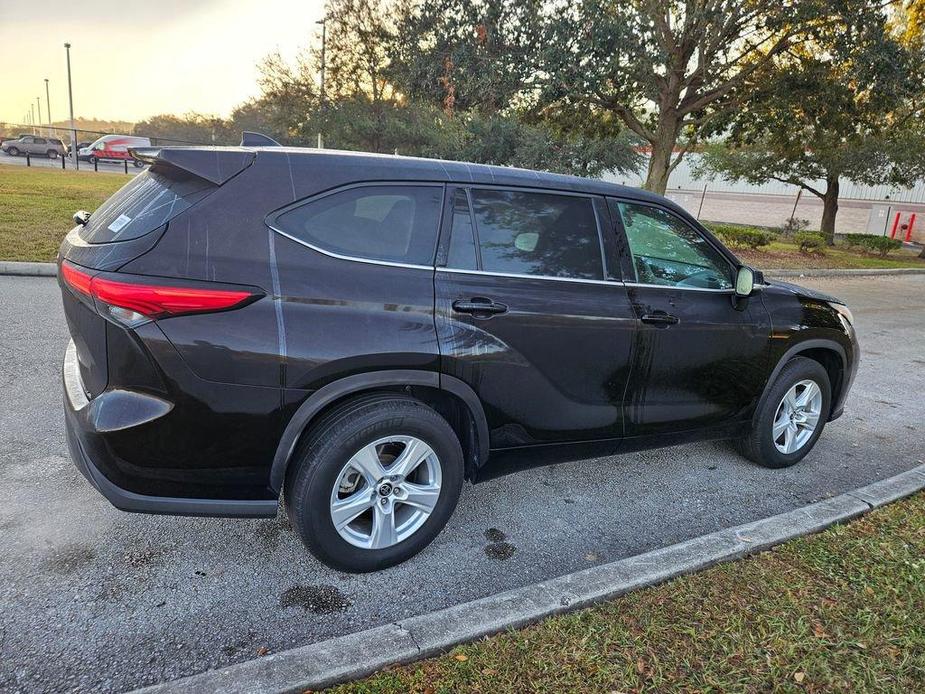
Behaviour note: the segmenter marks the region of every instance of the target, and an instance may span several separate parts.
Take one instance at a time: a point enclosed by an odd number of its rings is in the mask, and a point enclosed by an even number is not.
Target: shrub
[[[864,240],[873,235],[865,234],[846,234],[841,237],[843,244],[849,247],[854,248],[861,246]]]
[[[780,233],[785,236],[789,237],[804,231],[809,225],[809,220],[792,217],[786,219],[779,229]]]
[[[794,241],[799,247],[800,252],[805,253],[809,253],[813,252],[822,254],[826,242],[824,234],[806,231],[795,234]]]
[[[709,226],[714,234],[729,245],[742,248],[748,248],[752,250],[756,250],[760,247],[769,245],[774,237],[768,232],[751,227],[722,224],[714,224]]]
[[[877,254],[882,258],[886,257],[890,251],[898,249],[903,245],[900,240],[890,238],[886,236],[868,235],[857,235],[863,237],[858,244],[868,251]]]

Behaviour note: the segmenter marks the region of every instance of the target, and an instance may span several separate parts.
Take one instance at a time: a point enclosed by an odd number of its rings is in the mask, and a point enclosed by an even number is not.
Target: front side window
[[[730,264],[701,234],[678,218],[665,210],[645,205],[619,203],[619,208],[631,254],[636,283],[697,288],[722,289],[732,289]]]
[[[590,198],[555,194],[483,189],[471,189],[471,196],[483,271],[498,273],[603,280],[603,267],[600,243],[593,203]]]
[[[352,188],[326,196],[280,214],[273,223],[279,230],[306,243],[332,253],[358,258],[422,265],[432,265],[442,201],[442,186],[391,186],[383,185]]]

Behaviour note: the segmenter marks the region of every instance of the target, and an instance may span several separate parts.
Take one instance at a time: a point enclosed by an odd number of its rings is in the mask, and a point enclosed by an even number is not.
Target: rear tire
[[[347,572],[368,572],[399,564],[421,551],[440,533],[454,511],[461,490],[464,466],[461,446],[452,428],[440,414],[416,399],[398,394],[380,394],[360,397],[332,411],[310,429],[299,446],[289,467],[285,488],[285,500],[288,517],[312,555],[330,567]],[[351,518],[354,509],[360,512]]]
[[[140,168],[144,166],[144,162],[136,159],[134,161],[133,159],[133,164],[136,168]]]
[[[783,468],[791,466],[803,459],[812,449],[822,432],[829,415],[831,403],[831,383],[826,369],[817,361],[803,357],[795,357],[785,365],[775,380],[755,415],[749,434],[734,442],[737,449],[743,456],[764,467],[771,468]],[[818,395],[813,386],[818,389]]]

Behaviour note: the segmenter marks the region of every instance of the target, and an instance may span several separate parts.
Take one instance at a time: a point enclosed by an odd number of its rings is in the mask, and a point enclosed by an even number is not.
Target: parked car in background
[[[859,363],[852,313],[838,298],[763,277],[742,263],[686,211],[658,194],[596,180],[477,164],[294,148],[165,147],[137,153],[152,165],[91,214],[79,213],[59,252],[59,279],[70,336],[63,369],[68,443],[76,466],[107,499],[123,510],[188,515],[275,517],[281,494],[292,524],[317,558],[338,569],[370,572],[408,559],[436,538],[455,508],[464,479],[477,480],[499,456],[518,453],[537,464],[712,439],[733,439],[743,456],[770,469],[794,465],[811,451],[827,423],[840,416]]]
[[[119,161],[130,160],[137,167],[143,166],[143,162],[132,157],[128,150],[135,147],[147,147],[151,145],[150,139],[145,137],[122,135],[103,135],[87,147],[78,150],[78,159],[92,163],[96,161]]]
[[[46,156],[50,158],[55,158],[66,155],[66,149],[61,140],[53,137],[45,137],[34,135],[23,135],[17,138],[3,141],[0,149],[11,156],[19,156],[28,154],[34,156]]]

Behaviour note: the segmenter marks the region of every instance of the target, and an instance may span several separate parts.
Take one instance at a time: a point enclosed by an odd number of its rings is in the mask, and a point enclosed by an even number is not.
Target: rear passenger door
[[[550,442],[609,439],[623,436],[623,397],[628,378],[635,317],[612,257],[609,262],[599,226],[609,227],[607,208],[601,197],[545,191],[476,186],[448,187],[437,263],[435,316],[443,372],[467,382],[481,398],[489,423],[492,449]]]

